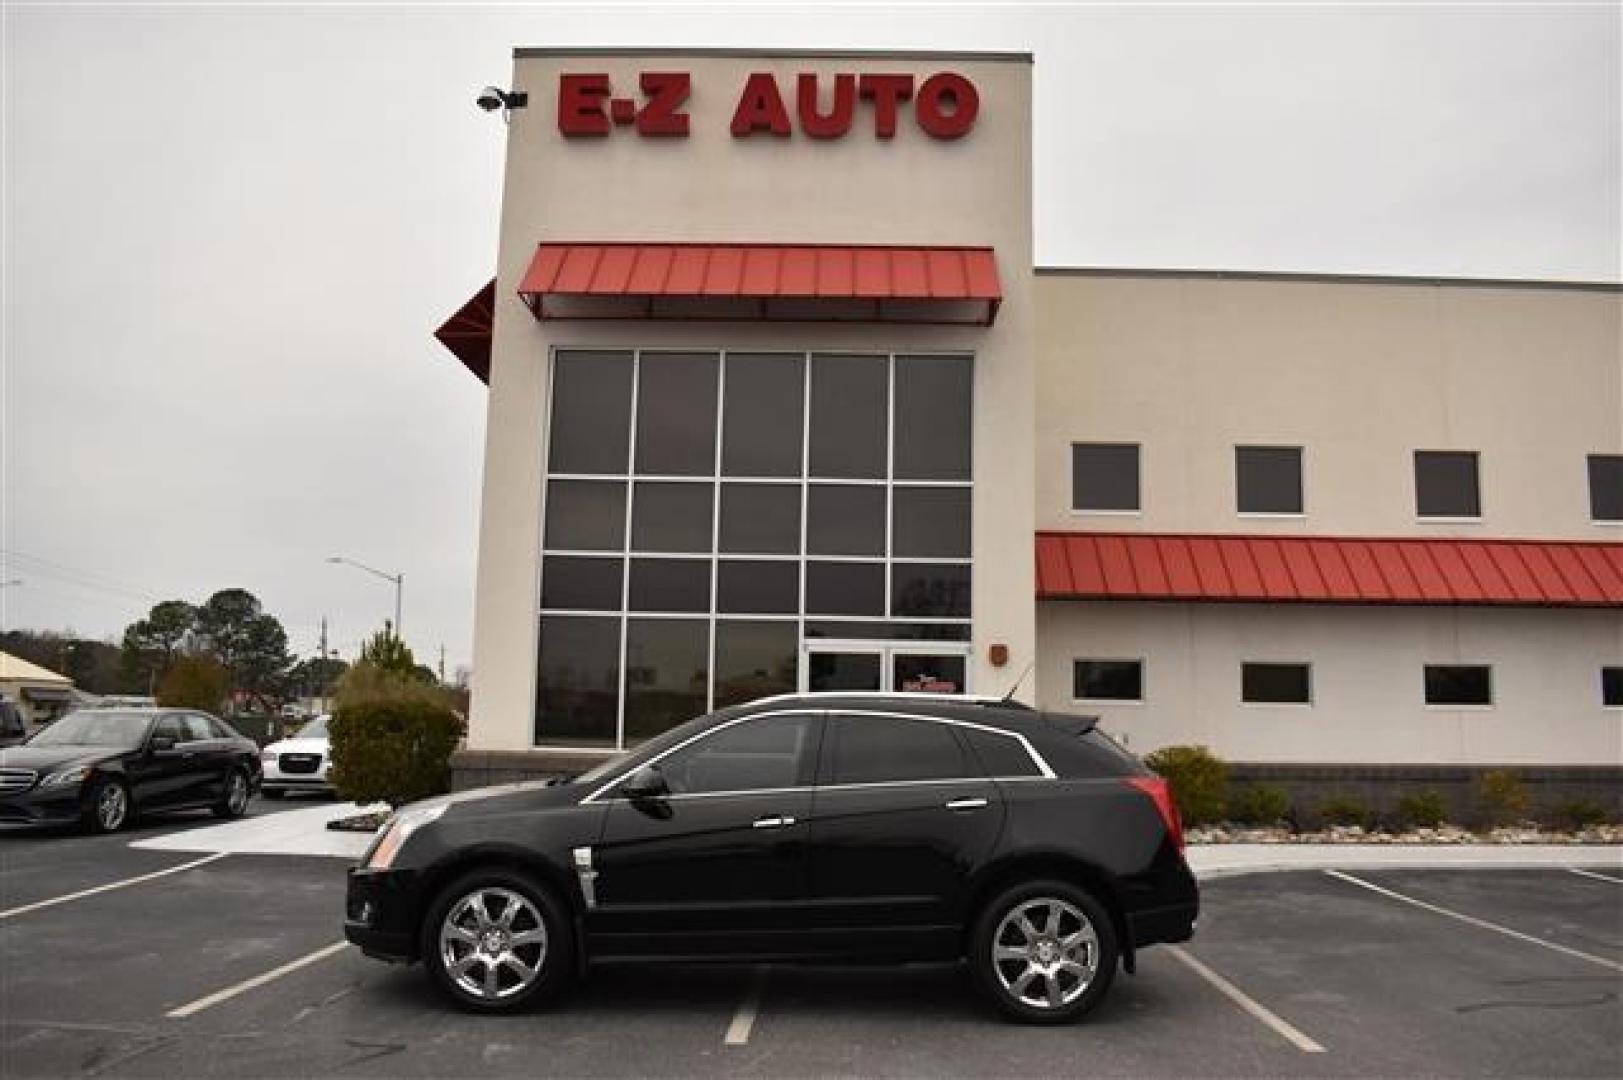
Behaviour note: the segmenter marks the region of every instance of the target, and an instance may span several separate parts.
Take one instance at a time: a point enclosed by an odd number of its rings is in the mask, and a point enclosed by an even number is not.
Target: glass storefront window
[[[770,622],[730,620],[723,619],[716,624],[715,659],[715,708],[748,702],[761,697],[795,691],[798,685],[799,634],[796,623],[791,621]]]
[[[627,741],[640,741],[705,712],[708,695],[709,623],[702,619],[632,619],[628,621],[626,637],[626,681],[625,730]]]
[[[629,352],[595,352],[559,351],[554,360],[548,469],[555,474],[625,474],[628,460],[633,372],[633,354]]]
[[[620,679],[620,618],[543,616],[540,621],[540,645],[538,659],[536,741],[616,746]]]

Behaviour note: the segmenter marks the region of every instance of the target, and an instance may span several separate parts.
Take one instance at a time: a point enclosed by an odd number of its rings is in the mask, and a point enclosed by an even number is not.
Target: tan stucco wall
[[[1031,536],[1034,529],[1034,411],[1029,62],[1020,59],[667,56],[525,56],[516,61],[512,86],[530,92],[529,107],[514,113],[509,126],[476,600],[470,747],[483,750],[521,749],[532,745],[542,476],[550,351],[557,347],[685,345],[736,348],[958,349],[976,352],[974,579],[975,686],[1006,684],[1035,654]],[[1005,299],[992,328],[738,324],[536,322],[514,290],[541,240],[734,241],[991,245],[995,246]],[[905,112],[893,141],[876,140],[862,120],[841,140],[732,138],[727,127],[747,73],[774,70],[788,89],[796,72],[912,72],[921,77],[944,69],[968,75],[980,91],[980,114],[972,134],[951,143],[929,139]],[[621,129],[605,138],[565,140],[556,128],[556,86],[560,72],[608,72],[617,94],[631,94],[645,69],[692,72],[691,137],[652,140]],[[995,641],[1011,647],[1007,669],[989,668],[985,647]]]
[[[1101,724],[1140,754],[1168,744],[1205,744],[1227,760],[1254,762],[1623,765],[1623,710],[1602,707],[1600,666],[1623,663],[1623,612],[1595,610],[1050,602],[1039,605],[1043,706],[1101,716]],[[1141,659],[1145,662],[1144,703],[1078,703],[1071,700],[1073,659]],[[1247,705],[1240,702],[1240,665],[1244,661],[1311,662],[1313,705]],[[1492,707],[1455,709],[1424,706],[1423,665],[1430,663],[1491,664]]]

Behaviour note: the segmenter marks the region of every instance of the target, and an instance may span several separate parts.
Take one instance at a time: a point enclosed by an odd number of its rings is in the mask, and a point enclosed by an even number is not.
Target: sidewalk
[[[249,816],[238,820],[191,829],[133,842],[130,847],[151,850],[243,854],[302,855],[357,859],[364,853],[372,838],[370,833],[342,832],[326,829],[327,821],[385,807],[363,807],[347,803],[322,803],[309,808]]]

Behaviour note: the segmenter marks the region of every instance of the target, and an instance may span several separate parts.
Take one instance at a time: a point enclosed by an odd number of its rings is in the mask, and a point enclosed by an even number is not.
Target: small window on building
[[[1134,512],[1141,510],[1140,485],[1140,447],[1136,444],[1094,443],[1074,443],[1072,447],[1072,507],[1081,511]]]
[[[1623,666],[1608,666],[1601,669],[1602,696],[1603,705],[1608,708],[1618,708],[1623,709]]]
[[[1491,706],[1491,668],[1486,665],[1426,665],[1424,671],[1426,704],[1444,706]]]
[[[1623,455],[1607,454],[1590,454],[1588,458],[1588,473],[1591,507],[1591,519],[1598,521],[1623,522]]]
[[[1477,518],[1481,516],[1478,454],[1474,451],[1415,451],[1415,486],[1418,517]]]
[[[1311,667],[1305,663],[1287,663],[1258,662],[1242,664],[1242,701],[1251,704],[1311,704]]]
[[[1237,510],[1241,513],[1276,514],[1299,514],[1303,513],[1302,450],[1297,447],[1236,446],[1235,451]]]
[[[1076,660],[1074,667],[1074,697],[1079,700],[1143,701],[1143,662],[1138,660]]]

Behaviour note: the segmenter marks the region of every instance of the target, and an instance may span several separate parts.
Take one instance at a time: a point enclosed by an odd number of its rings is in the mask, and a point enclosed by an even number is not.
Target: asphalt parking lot
[[[472,1017],[447,1008],[417,970],[374,964],[340,942],[343,859],[132,850],[128,841],[210,823],[206,817],[146,824],[137,837],[0,836],[0,1075],[146,1077],[815,1075],[910,1076],[1623,1076],[1623,872],[1611,869],[1357,871],[1345,878],[1317,871],[1224,878],[1205,883],[1200,933],[1183,950],[1151,949],[1087,1022],[1059,1029],[1009,1026],[979,1002],[959,969],[599,968],[580,991],[554,1008],[512,1017]]]

